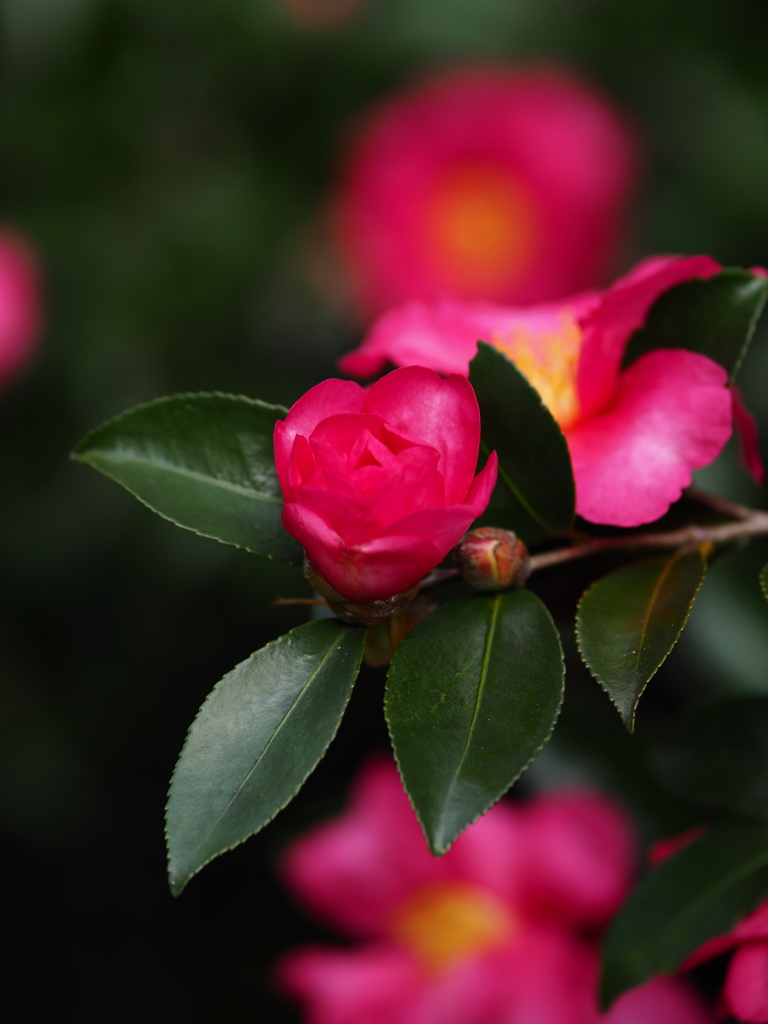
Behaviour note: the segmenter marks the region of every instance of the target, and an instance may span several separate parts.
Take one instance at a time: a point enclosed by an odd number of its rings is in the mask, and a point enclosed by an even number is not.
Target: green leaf
[[[724,934],[768,896],[768,827],[749,823],[739,823],[725,826],[705,836],[656,867],[636,888],[628,901],[610,925],[605,937],[600,995],[602,1008],[606,1009],[618,996],[661,972],[672,972],[707,939]]]
[[[693,602],[704,578],[706,565],[699,550],[685,554],[679,553],[622,567],[593,584],[582,597],[577,611],[576,634],[580,654],[590,671],[610,697],[630,732],[634,730],[634,719],[639,700],[646,686],[671,651],[688,619]]]
[[[75,449],[72,456],[87,463],[124,486],[151,509],[180,526],[197,533],[263,555],[299,564],[303,557],[301,546],[286,533],[281,523],[282,493],[275,473],[272,435],[275,423],[287,410],[242,397],[218,394],[197,394],[166,397],[128,411],[92,431]]]
[[[495,502],[508,509],[516,532],[529,544],[553,533],[568,531],[573,523],[575,503],[575,489],[568,447],[561,430],[537,392],[503,352],[480,341],[477,354],[470,363],[470,377],[480,405],[483,445],[489,451],[496,449],[499,460],[499,483],[496,489]]]
[[[657,775],[669,791],[689,801],[768,820],[768,697],[751,696],[719,701],[697,708],[680,721],[667,739],[656,744],[651,755],[651,762]]]
[[[491,596],[474,596],[452,601],[433,613],[406,637],[393,658],[388,675],[385,708],[391,737],[403,781],[434,855],[444,853],[459,834],[495,803],[533,760],[550,737],[560,709],[564,680],[563,657],[558,634],[544,604],[529,591],[519,590]]]
[[[763,594],[768,601],[768,565],[763,567],[760,576],[760,583]]]
[[[692,279],[676,285],[660,296],[650,309],[645,325],[632,336],[625,353],[624,365],[634,362],[640,355],[657,348],[682,348],[703,354],[724,366],[732,380],[739,369],[768,296],[768,279],[740,269],[730,268],[708,279]]]
[[[325,619],[304,624],[259,650],[225,676],[206,699],[192,725],[173,774],[166,817],[171,892],[179,894],[191,877],[215,856],[239,844],[263,827],[292,799],[324,753],[336,733],[360,667],[365,630],[347,627],[335,620]]]

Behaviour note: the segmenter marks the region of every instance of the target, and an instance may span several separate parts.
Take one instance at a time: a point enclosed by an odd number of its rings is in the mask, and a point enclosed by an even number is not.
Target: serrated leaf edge
[[[364,644],[360,644],[355,676],[344,704],[336,726],[317,760],[303,777],[293,792],[261,826],[231,845],[224,847],[200,863],[196,869],[184,877],[180,884],[174,884],[170,871],[170,839],[167,823],[171,792],[179,765],[196,722],[214,693],[222,686],[229,675],[256,654],[284,639],[288,634],[284,634],[258,649],[224,675],[214,686],[204,699],[186,733],[183,745],[173,768],[166,796],[164,834],[167,854],[169,885],[173,896],[180,896],[191,879],[216,858],[238,847],[267,826],[293,800],[317,766],[337,734],[361,668]],[[283,719],[259,758],[263,757],[272,740],[296,706],[312,680],[317,674],[343,636],[358,631],[353,627],[347,627],[340,623],[341,629],[325,653],[321,662],[304,685],[288,713]],[[365,631],[359,630],[363,638]],[[249,774],[255,770],[256,763]],[[232,797],[227,806],[231,805]]]
[[[756,303],[752,316],[749,321],[742,345],[737,359],[729,376],[729,384],[733,383],[737,374],[740,369],[752,340],[756,327],[768,299],[768,282],[760,275],[753,274],[753,280],[763,280],[763,286],[761,292],[761,296]],[[727,270],[740,270],[743,268],[725,268]],[[752,273],[750,270],[746,273]]]
[[[693,605],[706,576],[707,562],[699,549],[703,570],[698,584],[688,604],[686,613],[682,624],[664,656],[638,692],[631,710],[631,715],[628,721],[604,683],[587,662],[581,645],[580,615],[582,604],[592,590],[600,583],[615,573],[622,571],[627,566],[622,566],[593,582],[582,594],[577,605],[575,621],[575,636],[578,653],[584,665],[606,694],[616,710],[629,733],[634,734],[636,714],[640,701],[647,687],[673,650],[689,620]],[[666,560],[666,565],[670,568],[677,559],[692,552],[688,550],[678,550],[673,556]],[[638,564],[642,561],[654,561],[659,559],[644,559],[632,564]]]
[[[605,993],[604,974],[602,970],[599,985],[599,993],[601,1009],[604,1013],[623,993],[642,984],[650,978],[659,973],[670,973],[678,969],[680,965],[690,953],[686,953],[679,962],[658,967],[645,978],[634,983],[630,986],[620,989],[614,994]],[[743,865],[726,876],[719,876],[717,887],[711,890],[706,902],[715,896],[719,896],[730,886],[756,869],[755,864],[759,867],[762,862],[768,863],[768,852],[764,852],[751,859],[748,865]],[[753,910],[763,902],[768,893],[768,886],[765,891],[746,912],[740,911],[735,913],[729,925],[722,934],[727,934],[745,915]],[[631,898],[635,900],[638,889],[644,885],[651,876],[647,874],[633,892]],[[680,919],[683,919],[692,912],[693,904],[689,904]],[[695,842],[703,842],[714,833],[708,833]],[[606,941],[611,933],[613,926],[612,921],[606,932]],[[617,921],[624,908],[623,906],[613,920]],[[682,850],[668,858],[671,862]],[[692,848],[697,843],[692,843],[687,849]]]
[[[428,847],[433,856],[441,856],[448,852],[455,841],[500,801],[503,797],[522,776],[538,757],[541,752],[551,739],[564,702],[565,678],[565,659],[561,641],[556,627],[546,606],[537,598],[551,623],[558,645],[562,675],[562,681],[560,699],[550,729],[530,758],[502,791],[494,798],[444,846],[440,847],[432,844],[424,822],[421,817],[405,782],[399,759],[395,750],[387,707],[387,694],[385,690],[384,708],[386,724],[394,758],[403,789],[422,830]],[[501,598],[505,594],[499,594],[496,598]],[[476,599],[482,599],[479,594]]]
[[[87,446],[89,441],[103,429],[114,425],[140,411],[175,401],[185,401],[191,399],[223,399],[240,402],[287,414],[288,410],[280,405],[275,405],[245,396],[219,392],[198,392],[168,395],[133,407],[104,422],[89,432],[70,452],[71,459],[93,467],[104,476],[113,481],[138,500],[140,504],[164,520],[199,537],[216,541],[230,547],[286,564],[299,564],[303,559],[303,553],[297,553],[295,561],[288,561],[282,557],[219,538],[181,523],[158,509],[112,473],[97,465],[94,459],[79,452]],[[224,481],[216,481],[225,489],[244,494],[258,493],[259,499],[279,505],[280,500],[270,495],[250,491]],[[211,479],[191,471],[182,470],[167,464],[166,469],[181,476],[196,477],[202,480]],[[149,460],[134,457],[131,461],[144,462],[149,464]]]

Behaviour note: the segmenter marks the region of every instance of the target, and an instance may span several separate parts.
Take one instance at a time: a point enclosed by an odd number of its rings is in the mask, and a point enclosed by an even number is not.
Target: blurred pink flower
[[[497,456],[492,452],[483,470],[475,477],[480,439],[480,415],[474,391],[464,376],[455,373],[445,379],[425,367],[407,367],[388,373],[367,390],[354,382],[331,379],[320,383],[300,398],[274,430],[276,467],[285,500],[282,516],[285,529],[303,545],[310,561],[341,597],[358,601],[386,599],[413,586],[445,557],[487,505],[496,482]]]
[[[349,810],[296,843],[286,854],[282,871],[291,890],[319,917],[359,942],[348,948],[311,947],[287,955],[276,968],[280,988],[305,1004],[309,1024],[606,1024],[707,1024],[713,1020],[692,992],[679,980],[659,978],[624,996],[604,1018],[596,1011],[597,935],[627,891],[632,874],[633,842],[629,824],[620,810],[598,794],[583,792],[550,793],[520,805],[499,804],[462,835],[442,859],[431,858],[391,761],[368,762],[357,781]]]
[[[390,98],[363,118],[347,152],[332,208],[332,227],[356,303],[365,316],[412,298],[430,300],[447,296],[505,302],[527,303],[547,301],[602,282],[612,272],[625,235],[626,212],[639,172],[639,147],[633,131],[602,95],[568,72],[545,65],[519,69],[489,66],[435,73]]]
[[[28,362],[36,347],[40,325],[40,305],[37,262],[28,244],[19,236],[7,230],[0,230],[0,387],[10,381]]]
[[[339,361],[344,372],[363,377],[375,375],[385,363],[427,365],[442,373],[467,372],[479,338],[493,344],[507,354],[538,391],[566,436],[574,468],[577,513],[591,522],[630,527],[653,521],[665,513],[691,481],[692,470],[709,464],[720,452],[732,431],[732,399],[725,370],[707,357],[681,349],[661,349],[646,353],[622,371],[621,364],[630,335],[641,326],[652,303],[674,284],[695,277],[709,278],[723,268],[707,256],[685,258],[657,257],[645,260],[603,292],[587,292],[547,305],[515,308],[449,301],[432,304],[410,303],[389,312],[374,323],[360,347]]]

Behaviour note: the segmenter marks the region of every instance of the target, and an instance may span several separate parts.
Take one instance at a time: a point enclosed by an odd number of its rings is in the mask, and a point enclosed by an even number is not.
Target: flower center
[[[559,329],[537,332],[523,326],[512,326],[508,332],[494,336],[491,340],[495,346],[506,354],[539,393],[542,400],[562,429],[567,429],[579,419],[580,411],[577,388],[577,375],[582,337],[581,331],[573,315],[565,311],[561,315]]]
[[[513,913],[496,896],[467,884],[447,882],[430,885],[419,891],[396,910],[391,929],[392,937],[410,950],[430,973],[439,972],[466,958],[485,952],[509,939],[517,929]]]
[[[431,258],[440,269],[448,287],[454,287],[467,297],[488,298],[520,274],[530,262],[538,234],[532,205],[524,189],[505,173],[493,167],[469,164],[454,169],[444,175],[436,187],[427,211],[427,235]]]

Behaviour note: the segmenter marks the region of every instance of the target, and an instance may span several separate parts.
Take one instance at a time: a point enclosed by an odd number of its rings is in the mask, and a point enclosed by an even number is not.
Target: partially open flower
[[[708,465],[721,451],[732,431],[732,399],[725,369],[705,356],[683,349],[656,349],[622,369],[622,359],[631,334],[642,325],[652,303],[676,283],[697,277],[708,278],[723,269],[713,259],[702,256],[686,258],[659,257],[646,260],[603,292],[584,293],[549,305],[513,308],[476,303],[443,302],[431,304],[411,303],[391,311],[374,324],[359,348],[340,360],[343,371],[362,377],[374,375],[387,363],[428,365],[442,373],[466,372],[480,339],[503,350],[537,390],[566,436],[574,468],[577,513],[591,522],[630,527],[659,519],[690,483],[692,470]]]
[[[514,68],[490,65],[434,73],[382,102],[378,108],[361,117],[344,160],[333,203],[332,226],[355,304],[365,317],[412,298],[430,300],[445,296],[503,302],[543,302],[602,282],[611,272],[626,232],[626,212],[638,178],[639,146],[633,130],[605,97],[570,72],[549,65]]]
[[[497,459],[493,452],[482,471],[475,477],[480,438],[480,415],[474,391],[465,377],[455,374],[443,379],[430,369],[413,366],[391,372],[366,390],[351,381],[327,380],[308,391],[275,427],[276,469],[284,493],[283,525],[304,547],[311,564],[343,601],[385,601],[413,587],[446,556],[471,524],[485,510],[496,481]]]
[[[489,526],[472,529],[461,539],[453,554],[463,580],[477,589],[487,591],[503,590],[513,586],[524,586],[530,573],[530,558],[526,545],[511,531]]]

